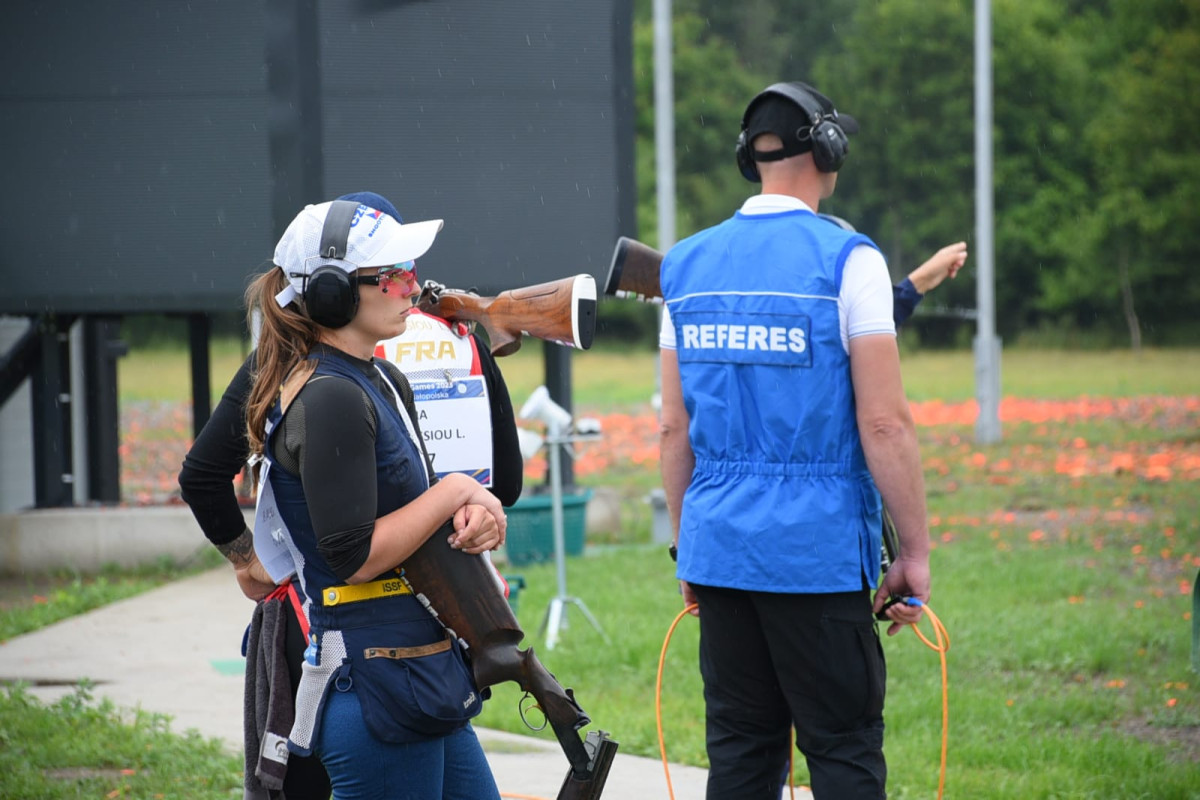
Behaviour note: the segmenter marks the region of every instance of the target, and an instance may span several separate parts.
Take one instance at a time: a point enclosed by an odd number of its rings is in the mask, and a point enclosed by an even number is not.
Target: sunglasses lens
[[[393,286],[399,291],[401,297],[407,297],[416,293],[418,289],[414,261],[407,261],[389,268],[381,268],[378,272],[378,279],[381,284]]]
[[[390,277],[394,280],[416,280],[416,269],[414,261],[407,261],[388,268],[381,268],[379,271],[380,275]]]

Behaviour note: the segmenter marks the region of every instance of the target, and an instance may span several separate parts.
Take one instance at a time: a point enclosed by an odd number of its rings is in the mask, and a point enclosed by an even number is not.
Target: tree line
[[[993,108],[996,310],[998,332],[1008,341],[1157,345],[1195,343],[1200,328],[1200,118],[1200,0],[992,0]],[[679,238],[726,218],[756,189],[741,178],[734,164],[733,148],[745,104],[758,90],[778,80],[803,80],[819,88],[861,123],[835,193],[820,209],[844,217],[879,243],[897,279],[945,242],[974,239],[974,2],[968,0],[674,0],[672,9],[677,234]],[[637,0],[633,27],[640,237],[656,244],[652,0]],[[914,320],[923,341],[946,344],[967,340],[974,326],[928,314]],[[975,305],[974,270],[969,269],[926,305],[969,308]]]

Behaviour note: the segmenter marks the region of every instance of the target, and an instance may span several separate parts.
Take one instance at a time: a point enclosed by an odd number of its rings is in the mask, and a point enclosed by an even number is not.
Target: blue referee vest
[[[676,244],[662,261],[661,284],[673,325],[695,469],[683,500],[677,577],[697,584],[772,592],[809,593],[855,591],[878,580],[881,546],[881,501],[865,462],[857,427],[849,360],[841,342],[837,301],[846,257],[859,244],[875,246],[867,237],[833,227],[806,210],[736,216]]]

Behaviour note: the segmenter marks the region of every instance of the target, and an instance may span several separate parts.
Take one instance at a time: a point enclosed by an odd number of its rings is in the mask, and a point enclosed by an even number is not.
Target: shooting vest
[[[282,522],[281,530],[298,568],[298,576],[309,602],[310,642],[296,700],[296,718],[289,740],[290,751],[309,756],[313,749],[323,701],[329,691],[358,691],[365,725],[377,739],[389,742],[412,742],[448,734],[479,713],[482,704],[459,645],[413,595],[404,591],[397,575],[390,571],[374,583],[393,586],[368,599],[343,599],[327,590],[344,584],[320,555],[300,478],[279,467],[269,467],[267,474],[274,510]],[[377,421],[375,456],[377,467],[377,519],[412,501],[430,486],[425,463],[411,423],[386,372],[380,371],[396,395],[395,405],[361,373],[336,355],[322,354],[312,375],[349,379],[365,391],[374,408]],[[263,450],[270,455],[284,410],[278,401],[271,413],[272,426]],[[408,648],[430,651],[417,657],[388,656]]]
[[[845,261],[853,247],[872,241],[828,224],[805,209],[786,212],[736,216],[675,245],[663,261],[660,281],[673,325],[695,469],[683,499],[677,577],[697,584],[772,592],[819,593],[859,590],[876,582],[879,571],[881,501],[865,462],[857,427],[849,361],[840,339],[838,300]]]
[[[493,465],[491,415],[487,385],[475,339],[464,324],[450,322],[414,309],[408,316],[405,333],[377,345],[375,355],[392,362],[406,375],[414,392],[422,434],[439,478],[451,472],[465,472],[486,487],[491,487]]]

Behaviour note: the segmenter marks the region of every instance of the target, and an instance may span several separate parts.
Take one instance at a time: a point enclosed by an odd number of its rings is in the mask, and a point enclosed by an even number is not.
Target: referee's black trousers
[[[886,765],[882,750],[886,667],[871,608],[870,591],[801,595],[745,591],[692,585],[700,604],[700,666],[705,688],[707,751],[710,763],[706,800],[778,800],[783,783],[792,724],[797,730],[797,747],[806,758],[815,800],[877,800],[885,798]]]

